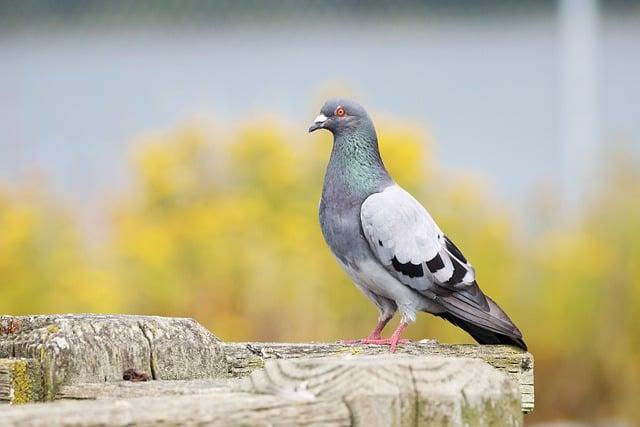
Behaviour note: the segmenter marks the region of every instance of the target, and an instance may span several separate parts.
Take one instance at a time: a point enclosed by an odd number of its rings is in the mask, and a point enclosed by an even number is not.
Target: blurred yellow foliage
[[[111,271],[100,267],[87,258],[83,241],[77,233],[70,214],[40,192],[29,189],[18,189],[14,191],[7,191],[0,188],[0,313],[14,314],[71,311],[101,311],[118,309],[121,303]]]
[[[224,340],[271,340],[290,341],[331,340],[364,336],[374,325],[377,313],[372,304],[358,292],[335,262],[321,236],[317,216],[323,174],[330,151],[330,135],[306,135],[271,116],[246,123],[231,131],[196,124],[143,138],[133,156],[136,183],[111,210],[110,238],[100,247],[91,251],[74,226],[72,214],[38,190],[0,190],[0,312],[14,314],[72,311],[103,311],[195,317]],[[639,160],[624,153],[613,155],[587,210],[568,224],[559,221],[531,238],[520,236],[509,210],[493,199],[476,178],[437,169],[424,131],[406,123],[382,120],[379,133],[383,158],[395,179],[418,197],[475,265],[481,287],[507,311],[523,331],[536,360],[536,418],[617,415],[640,420],[632,401],[640,392],[640,168]],[[409,331],[410,338],[434,337],[446,342],[473,342],[466,334],[437,318],[425,315]]]

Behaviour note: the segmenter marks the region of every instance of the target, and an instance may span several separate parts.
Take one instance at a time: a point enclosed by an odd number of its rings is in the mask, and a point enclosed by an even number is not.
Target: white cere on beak
[[[320,114],[315,118],[314,123],[317,124],[323,123],[328,119],[324,114]]]

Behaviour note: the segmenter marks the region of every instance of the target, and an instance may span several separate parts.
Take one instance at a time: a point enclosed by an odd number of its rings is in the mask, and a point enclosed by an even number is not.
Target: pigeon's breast
[[[323,197],[321,201],[319,213],[321,229],[326,242],[333,253],[343,264],[356,268],[359,260],[366,258],[371,256],[371,251],[362,231],[360,220],[360,207],[361,203],[345,203],[344,199],[337,203],[327,200]]]

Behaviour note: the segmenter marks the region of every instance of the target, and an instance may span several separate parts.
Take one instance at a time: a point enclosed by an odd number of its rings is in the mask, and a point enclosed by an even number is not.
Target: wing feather
[[[469,286],[475,282],[475,272],[462,253],[442,232],[431,216],[421,204],[407,192],[397,185],[392,185],[381,192],[368,196],[361,208],[361,219],[363,231],[372,250],[384,266],[403,283],[419,291],[423,291],[435,285],[447,288],[453,288]]]

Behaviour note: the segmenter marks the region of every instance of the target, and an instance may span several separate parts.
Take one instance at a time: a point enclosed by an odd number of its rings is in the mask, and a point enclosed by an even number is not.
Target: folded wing
[[[374,254],[393,276],[406,285],[439,303],[447,311],[440,316],[463,328],[481,343],[506,343],[525,348],[521,333],[504,312],[490,299],[483,294],[476,282],[474,269],[454,243],[446,237],[423,206],[401,187],[394,185],[367,198],[361,208],[361,221],[364,234]]]

